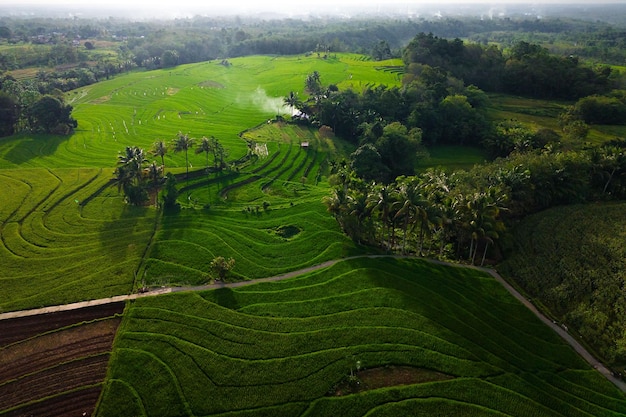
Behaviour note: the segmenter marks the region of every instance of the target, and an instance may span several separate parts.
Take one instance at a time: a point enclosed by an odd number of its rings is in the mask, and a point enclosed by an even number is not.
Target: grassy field
[[[492,278],[478,271],[439,266],[418,260],[366,259],[344,261],[324,270],[280,282],[138,300],[129,307],[115,345],[109,378],[97,415],[182,416],[360,416],[423,415],[470,416],[614,416],[626,414],[626,397],[590,367]],[[405,382],[409,374],[422,383]],[[397,368],[402,367],[405,376],[398,378]]]
[[[399,85],[398,74],[380,68],[384,63],[358,60],[352,55],[340,56],[326,60],[309,57],[249,57],[230,60],[231,66],[225,66],[216,61],[187,65],[165,70],[133,73],[70,92],[67,99],[74,107],[73,115],[78,121],[79,127],[71,137],[40,137],[29,135],[3,139],[0,143],[0,168],[51,167],[113,167],[118,152],[126,146],[138,146],[149,148],[156,139],[171,141],[180,131],[196,138],[213,135],[218,138],[229,151],[234,160],[245,154],[247,144],[238,137],[240,132],[264,122],[278,114],[290,113],[290,109],[284,106],[283,99],[290,91],[297,91],[303,98],[304,78],[317,69],[324,84],[335,83],[342,88],[350,86],[357,89],[382,83],[389,85]],[[172,168],[184,168],[184,156],[171,154],[166,157],[166,166]],[[193,155],[190,162],[194,166],[203,166],[203,155]]]
[[[425,170],[429,168],[433,168],[442,167],[449,170],[466,169],[471,169],[474,165],[481,164],[489,159],[485,151],[479,148],[474,148],[465,146],[445,145],[439,145],[428,149],[429,156],[419,162],[417,170]]]
[[[148,208],[138,208],[125,205],[115,189],[107,185],[110,178],[110,170],[94,169],[0,169],[0,192],[3,196],[3,203],[0,207],[0,260],[0,311],[9,311],[128,293],[132,290],[134,274],[154,229],[155,211]]]

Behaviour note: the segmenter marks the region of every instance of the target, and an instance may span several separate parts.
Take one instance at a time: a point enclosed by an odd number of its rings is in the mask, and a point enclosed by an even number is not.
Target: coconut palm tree
[[[382,226],[382,230],[381,245],[388,245],[388,239],[385,232],[388,231],[391,225],[391,217],[390,215],[393,202],[394,202],[392,190],[389,186],[381,185],[383,186],[375,186],[373,190],[369,195],[369,204],[371,210],[376,210],[379,212],[379,216]]]
[[[152,183],[152,187],[154,191],[155,195],[155,206],[158,207],[158,201],[159,183],[163,177],[163,165],[158,165],[156,161],[153,161],[148,167],[144,169],[144,174]]]
[[[132,204],[141,204],[147,197],[144,187],[143,180],[143,170],[146,160],[143,149],[136,147],[126,147],[124,152],[118,155],[118,166],[115,171],[115,177],[114,179],[118,186],[118,190],[123,190],[127,200]]]
[[[401,219],[403,222],[403,245],[402,252],[406,254],[406,245],[409,227],[419,220],[422,227],[424,223],[423,218],[426,216],[425,211],[425,203],[421,194],[420,185],[410,182],[407,178],[399,180],[398,194],[399,198],[394,204],[398,209],[393,219]]]
[[[156,157],[160,157],[161,159],[162,164],[161,165],[163,169],[163,173],[165,173],[164,156],[167,154],[168,148],[167,144],[162,140],[157,140],[159,141],[154,142],[151,152],[152,155]]]
[[[213,152],[213,145],[210,139],[205,136],[201,140],[199,145],[198,146],[195,151],[196,154],[205,153],[206,161],[206,167],[207,173],[208,175],[209,169],[209,153]]]
[[[290,92],[284,99],[284,103],[289,106],[290,106],[291,110],[291,115],[293,116],[295,107],[296,108],[300,108],[298,107],[302,104],[298,97],[298,93],[291,91]]]
[[[371,216],[371,209],[368,205],[368,200],[367,195],[368,194],[356,191],[355,193],[347,197],[347,206],[346,210],[348,215],[348,219],[355,221],[354,226],[351,231],[351,237],[361,243],[361,238],[364,233],[364,224]]]
[[[189,168],[188,155],[188,150],[192,148],[194,144],[194,139],[190,138],[188,134],[184,134],[180,131],[177,136],[173,142],[173,146],[174,152],[185,152],[186,164],[186,178],[188,179]]]

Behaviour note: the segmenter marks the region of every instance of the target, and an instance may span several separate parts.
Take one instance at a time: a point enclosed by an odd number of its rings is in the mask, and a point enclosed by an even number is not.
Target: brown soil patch
[[[335,396],[342,396],[375,389],[389,387],[424,383],[454,379],[453,376],[422,368],[403,366],[387,366],[364,370],[357,372],[351,377],[347,377],[339,383],[330,395]]]
[[[173,88],[171,87],[167,89],[166,94],[171,96],[174,95],[179,92],[180,89],[176,88]]]
[[[106,96],[105,96],[95,99],[90,102],[93,104],[101,104],[110,100],[112,96],[108,95]]]
[[[51,398],[13,410],[13,411],[3,415],[7,417],[27,417],[38,416],[55,417],[78,416],[91,416],[95,410],[95,406],[100,395],[101,387],[90,387],[70,393]]]
[[[16,318],[4,320],[0,320],[0,347],[44,333],[74,324],[89,321],[100,318],[123,314],[125,302],[119,302],[54,313]]]
[[[114,338],[121,319],[117,314],[123,313],[124,303],[111,304],[42,315],[38,315],[0,321],[0,411],[18,407],[9,416],[43,415],[48,416],[75,415],[92,415],[105,377]]]

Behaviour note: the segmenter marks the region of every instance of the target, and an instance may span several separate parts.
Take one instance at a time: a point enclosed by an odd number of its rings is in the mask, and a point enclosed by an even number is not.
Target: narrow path
[[[173,287],[164,287],[137,294],[123,295],[113,297],[29,310],[10,312],[0,314],[0,320],[73,310],[91,306],[99,305],[171,293],[181,292],[202,291],[223,288],[235,288],[263,282],[272,282],[287,279],[332,266],[339,262],[359,258],[413,258],[408,256],[390,255],[362,255],[333,260],[284,274],[271,277],[232,283],[219,282],[214,284],[199,286]],[[538,310],[532,302],[527,299],[506,281],[493,269],[434,260],[426,260],[441,265],[465,268],[471,268],[485,272],[491,275],[510,293],[569,344],[577,353],[611,382],[624,392],[626,392],[626,382],[615,377],[612,372],[592,355],[572,336],[559,324],[549,319]]]

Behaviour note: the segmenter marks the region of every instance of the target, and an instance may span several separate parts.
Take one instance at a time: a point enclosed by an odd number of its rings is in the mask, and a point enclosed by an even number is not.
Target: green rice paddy
[[[388,416],[411,415],[472,416],[614,416],[626,414],[626,398],[489,276],[474,270],[440,266],[417,260],[373,259],[362,258],[341,262],[324,270],[283,281],[138,300],[129,305],[114,350],[109,380],[97,416],[126,415],[155,416]],[[400,366],[421,373],[436,371],[438,377],[418,383],[403,384],[389,378],[386,385],[370,389],[363,369],[383,373]],[[357,393],[345,392],[351,386]]]
[[[0,296],[0,312],[130,293],[140,285],[160,285],[168,283],[197,283],[210,280],[207,268],[214,256],[229,256],[237,260],[233,275],[242,280],[285,272],[351,253],[355,251],[320,202],[326,193],[327,160],[340,151],[330,140],[319,138],[316,130],[291,126],[267,124],[268,120],[291,110],[283,105],[283,98],[292,90],[303,95],[305,75],[318,70],[324,83],[336,83],[343,87],[399,83],[398,61],[376,63],[351,55],[338,55],[325,60],[311,57],[253,57],[233,59],[227,67],[216,61],[187,65],[166,70],[132,73],[68,93],[79,127],[70,137],[26,134],[0,139],[0,192],[4,198],[0,210],[0,280],[3,290]],[[127,146],[140,146],[148,151],[156,140],[172,141],[180,131],[193,137],[216,136],[229,152],[229,161],[241,158],[248,151],[246,139],[256,141],[266,152],[237,170],[204,176],[205,155],[189,151],[190,171],[198,171],[193,179],[180,181],[182,212],[161,218],[153,207],[128,207],[115,187],[110,184],[118,154]],[[185,155],[171,152],[165,156],[165,171],[184,172]],[[298,234],[286,239],[272,232],[285,227],[296,227]],[[302,141],[311,144],[306,149],[301,146]]]

